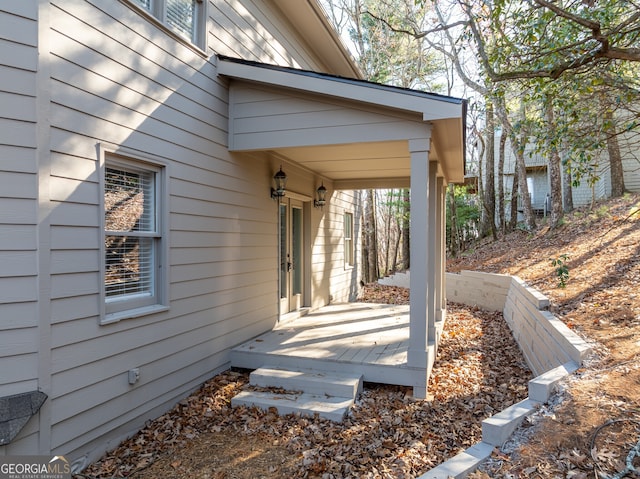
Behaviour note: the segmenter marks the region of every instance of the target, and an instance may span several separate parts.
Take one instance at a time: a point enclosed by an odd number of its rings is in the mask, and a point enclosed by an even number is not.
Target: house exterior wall
[[[356,300],[360,287],[361,273],[358,266],[361,253],[361,236],[359,210],[358,206],[360,199],[359,192],[349,191],[337,191],[332,194],[329,200],[331,204],[329,211],[321,216],[318,229],[319,235],[313,246],[313,260],[316,264],[313,268],[312,286],[317,291],[313,296],[312,307],[316,308],[331,303],[347,302]],[[353,217],[353,243],[354,249],[353,254],[356,264],[352,266],[346,263],[346,258],[344,238],[344,213],[351,213]],[[322,265],[331,265],[323,270]]]
[[[37,293],[38,289],[38,216],[37,107],[36,100],[38,87],[37,12],[37,0],[13,2],[3,6],[0,12],[0,118],[0,236],[0,335],[2,339],[0,346],[0,396],[11,395],[38,389],[39,342]],[[5,448],[0,447],[0,454],[35,446],[31,432],[37,428],[37,421],[29,424],[23,436]]]
[[[0,329],[2,333],[0,396],[40,389],[50,397],[13,443],[0,447],[0,454],[63,453],[80,469],[169,407],[211,376],[228,367],[228,349],[272,327],[277,320],[277,207],[269,198],[273,161],[228,152],[228,86],[217,75],[214,52],[312,69],[320,64],[271,2],[209,2],[206,53],[179,40],[122,1],[20,1],[1,7],[4,58],[0,91],[4,106],[0,115],[1,171],[0,258],[4,260],[0,281]],[[164,311],[104,324],[102,287],[103,261],[101,168],[106,154],[153,162],[163,170],[168,267]],[[352,208],[353,194],[336,192],[324,212],[311,208],[312,259],[314,284],[310,301],[316,306],[350,297],[354,271],[341,264],[340,238],[343,210]],[[311,196],[317,187],[313,177],[300,177],[297,187]],[[127,371],[139,367],[141,380],[130,386]]]
[[[209,2],[210,35],[208,49],[208,54],[218,54],[266,63],[318,71],[323,71],[323,65],[314,57],[304,39],[294,31],[290,23],[271,1],[250,0]]]

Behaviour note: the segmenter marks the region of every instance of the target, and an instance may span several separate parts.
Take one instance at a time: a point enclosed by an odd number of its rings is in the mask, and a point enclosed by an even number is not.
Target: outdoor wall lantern
[[[314,207],[319,208],[323,208],[323,207],[326,203],[326,202],[325,198],[327,189],[324,187],[323,182],[319,188],[318,186],[317,193],[317,200],[314,200]]]
[[[283,172],[282,165],[277,173],[273,176],[275,183],[275,188],[271,187],[271,199],[277,198],[279,199],[285,195],[285,188],[287,180],[287,175]]]

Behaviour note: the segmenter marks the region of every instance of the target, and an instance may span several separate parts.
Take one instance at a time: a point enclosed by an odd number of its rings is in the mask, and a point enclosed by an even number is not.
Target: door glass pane
[[[292,294],[294,295],[302,293],[302,272],[303,268],[302,259],[302,209],[298,208],[292,208],[292,250],[291,254],[293,266],[292,289]]]
[[[280,229],[279,240],[280,262],[280,298],[287,298],[287,261],[288,263],[287,254],[287,205],[281,205],[279,206],[280,210]]]

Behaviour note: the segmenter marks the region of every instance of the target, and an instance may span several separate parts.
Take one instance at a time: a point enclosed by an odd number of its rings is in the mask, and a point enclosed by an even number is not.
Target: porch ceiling
[[[464,118],[466,104],[464,100],[357,80],[228,58],[219,57],[218,73],[231,79],[229,144],[232,151],[267,151],[276,156],[296,163],[332,181],[335,189],[410,187],[410,140],[431,137],[429,160],[438,162],[439,173],[448,182],[462,182],[464,177]]]
[[[409,187],[410,181],[410,159],[407,141],[399,141],[373,142],[350,144],[285,148],[271,150],[277,155],[292,161],[316,173],[320,176],[332,180],[335,189],[352,189],[381,187],[392,188]]]

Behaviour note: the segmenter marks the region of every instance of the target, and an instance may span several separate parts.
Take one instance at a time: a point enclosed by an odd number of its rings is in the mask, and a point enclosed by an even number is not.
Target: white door
[[[280,224],[279,245],[280,267],[280,311],[282,315],[300,309],[303,305],[304,271],[303,203],[297,200],[286,198],[281,201],[279,215]]]

